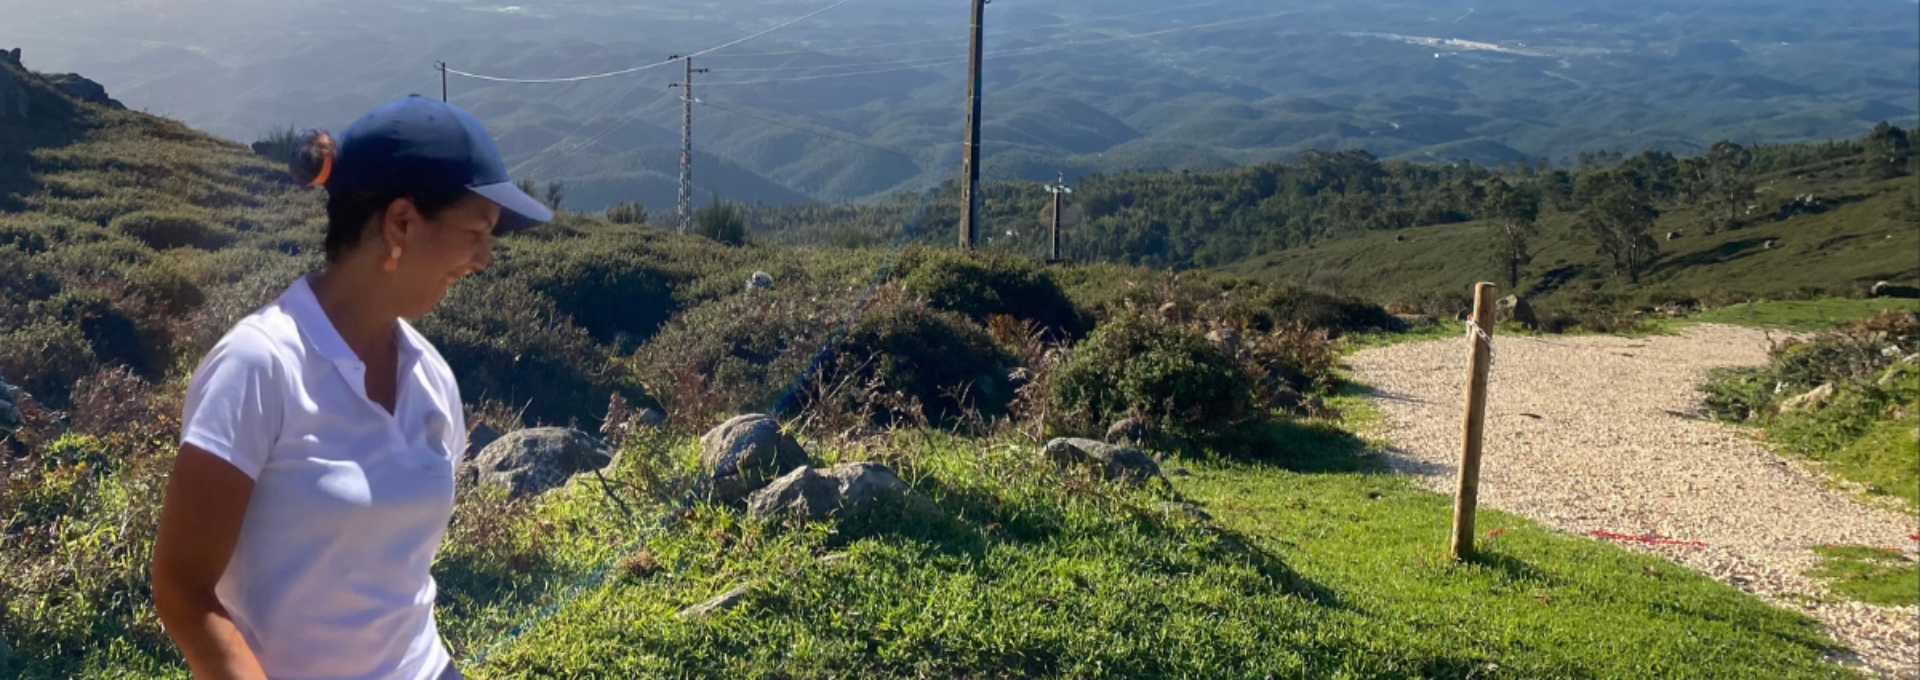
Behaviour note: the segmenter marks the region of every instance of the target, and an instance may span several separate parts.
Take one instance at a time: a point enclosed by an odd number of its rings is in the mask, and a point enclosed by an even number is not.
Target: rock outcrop
[[[564,484],[575,474],[605,468],[611,461],[611,455],[599,440],[583,432],[567,428],[548,427],[519,430],[509,433],[482,449],[474,459],[472,467],[479,483],[506,488],[510,499],[534,495]]]
[[[913,490],[887,466],[869,462],[842,464],[824,471],[803,465],[748,496],[749,516],[763,519],[785,514],[809,520],[852,517],[871,508],[878,502],[903,502],[915,497]]]
[[[807,453],[793,438],[782,432],[778,421],[764,415],[750,414],[735,417],[703,435],[700,440],[700,464],[711,498],[720,503],[737,506],[745,501],[749,494],[766,486],[775,479],[810,463]]]
[[[1115,479],[1138,483],[1159,475],[1159,466],[1148,454],[1135,448],[1110,444],[1093,440],[1076,438],[1055,438],[1044,447],[1041,455],[1056,466],[1063,468],[1095,468],[1105,479]]]

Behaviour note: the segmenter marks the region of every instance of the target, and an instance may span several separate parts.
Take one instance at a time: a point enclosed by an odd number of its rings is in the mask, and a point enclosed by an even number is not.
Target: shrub
[[[1389,330],[1397,327],[1396,320],[1383,307],[1357,298],[1298,287],[1283,287],[1266,290],[1253,298],[1263,313],[1256,321],[1260,329],[1267,330],[1292,326],[1324,330],[1333,336],[1362,331]]]
[[[1061,429],[1079,434],[1097,434],[1109,423],[1129,416],[1143,418],[1163,432],[1193,438],[1220,436],[1253,414],[1250,379],[1230,358],[1190,332],[1131,314],[1122,314],[1095,330],[1051,376],[1052,414]]]
[[[962,314],[983,325],[992,315],[1003,315],[1040,324],[1054,340],[1082,337],[1090,326],[1090,319],[1070,300],[1050,274],[1032,261],[1006,254],[988,253],[967,254],[944,249],[916,248],[904,253],[895,274],[912,294],[923,297],[934,307]]]
[[[655,395],[672,418],[681,423],[705,423],[718,416],[766,410],[806,368],[839,317],[842,299],[852,297],[793,286],[730,297],[691,309],[673,319],[633,357],[634,370],[648,393]]]
[[[695,234],[726,245],[739,246],[745,242],[745,222],[737,208],[732,203],[724,203],[716,199],[711,204],[702,208],[695,214],[691,231]]]
[[[986,330],[963,315],[905,299],[895,291],[883,290],[835,348],[844,359],[838,376],[830,372],[825,379],[846,381],[846,368],[869,379],[863,382],[922,406],[928,421],[952,424],[975,414],[988,418],[1003,416],[1015,393],[1007,375],[1015,361],[998,347]],[[898,408],[885,408],[878,413],[886,423],[916,414],[900,413]],[[862,406],[876,401],[869,395]]]
[[[189,247],[205,250],[215,250],[234,243],[237,236],[233,231],[214,222],[209,217],[183,212],[142,210],[113,218],[109,225],[113,229],[139,240],[155,250]]]
[[[39,401],[56,408],[64,406],[73,383],[94,370],[97,360],[92,347],[78,327],[70,323],[58,321],[38,321],[0,335],[0,373],[9,383],[26,391]]]
[[[491,397],[512,404],[527,404],[527,413],[538,421],[557,424],[595,419],[613,391],[622,391],[631,401],[642,398],[602,348],[558,310],[551,300],[514,282],[492,282],[484,286],[471,282],[456,286],[431,315],[421,320],[419,328],[457,371],[463,398],[472,402]]]

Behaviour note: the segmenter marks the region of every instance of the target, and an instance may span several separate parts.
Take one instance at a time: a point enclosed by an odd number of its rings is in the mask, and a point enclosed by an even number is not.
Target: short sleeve
[[[242,326],[237,328],[220,341],[195,370],[188,388],[182,420],[182,440],[232,464],[249,477],[256,479],[268,460],[282,426],[285,375],[268,341],[259,331]]]

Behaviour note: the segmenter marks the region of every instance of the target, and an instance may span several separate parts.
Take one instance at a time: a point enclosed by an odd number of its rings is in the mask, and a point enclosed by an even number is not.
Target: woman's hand
[[[166,629],[184,654],[194,678],[222,680],[265,680],[265,673],[214,593],[234,550],[255,482],[230,463],[187,443],[182,446],[170,476],[155,541],[152,586],[155,607]]]

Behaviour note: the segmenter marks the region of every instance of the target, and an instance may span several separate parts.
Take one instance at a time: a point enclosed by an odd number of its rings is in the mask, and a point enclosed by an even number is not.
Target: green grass
[[[1866,546],[1821,546],[1813,549],[1825,558],[1822,565],[1808,572],[1811,576],[1832,579],[1830,587],[1836,593],[1858,601],[1885,606],[1912,606],[1920,603],[1920,565],[1899,553]]]
[[[1532,264],[1524,270],[1518,291],[1533,298],[1539,311],[1574,310],[1588,305],[1655,304],[1662,298],[1696,296],[1707,301],[1728,290],[1775,298],[1817,290],[1836,297],[1850,296],[1879,280],[1911,282],[1920,275],[1914,253],[1920,250],[1920,228],[1899,213],[1902,194],[1917,191],[1915,177],[1869,183],[1839,170],[1764,177],[1756,204],[1774,207],[1800,193],[1813,193],[1843,202],[1832,211],[1777,221],[1757,216],[1738,229],[1708,235],[1699,229],[1700,216],[1694,209],[1662,206],[1663,215],[1654,230],[1661,255],[1637,285],[1613,274],[1601,255],[1573,235],[1574,213],[1543,213],[1533,245]],[[1348,292],[1379,300],[1416,299],[1436,295],[1466,295],[1475,281],[1505,281],[1500,262],[1490,254],[1495,243],[1494,227],[1484,221],[1368,233],[1264,255],[1220,268],[1223,273],[1276,281],[1336,280]],[[1681,239],[1663,240],[1669,230],[1683,233]],[[1514,292],[1503,284],[1500,296]]]
[[[1554,532],[1498,512],[1482,513],[1482,529],[1505,528],[1472,564],[1456,565],[1442,557],[1450,501],[1385,472],[1361,440],[1325,424],[1293,426],[1264,463],[1178,462],[1194,471],[1166,488],[1120,489],[1038,467],[1029,446],[931,436],[901,437],[889,458],[946,516],[889,513],[841,526],[761,524],[703,505],[689,521],[644,542],[644,559],[630,559],[466,673],[471,677],[1479,677],[1853,677],[1819,659],[1831,646],[1811,621],[1654,558]],[[620,555],[614,547],[635,537],[589,477],[541,499],[524,523],[560,526],[541,566],[498,582],[456,573],[443,558],[440,616],[446,635],[462,659],[590,567]],[[675,612],[742,583],[754,584],[739,606],[698,620],[680,620]],[[1217,518],[1217,526],[1162,507],[1174,492],[1190,496]],[[1353,397],[1335,398],[1358,422],[1368,422],[1368,411]]]
[[[1816,299],[1760,301],[1718,308],[1691,315],[1684,320],[1688,323],[1716,323],[1809,332],[1829,329],[1839,324],[1869,318],[1885,310],[1899,310],[1920,311],[1920,301],[1905,299]]]

